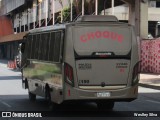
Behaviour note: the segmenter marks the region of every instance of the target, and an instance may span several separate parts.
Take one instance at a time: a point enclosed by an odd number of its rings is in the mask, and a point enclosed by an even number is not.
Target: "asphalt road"
[[[29,101],[28,97],[28,93],[27,90],[22,89],[21,80],[21,73],[16,71],[9,70],[9,69],[3,66],[0,66],[0,111],[50,111],[52,112],[47,113],[53,117],[48,118],[46,117],[41,119],[47,120],[48,119],[53,119],[54,116],[56,120],[69,119],[99,119],[109,119],[108,116],[116,117],[111,119],[115,119],[137,119],[141,119],[139,120],[148,119],[152,119],[152,120],[156,119],[160,119],[160,117],[137,117],[133,117],[135,113],[140,113],[138,114],[144,113],[143,116],[146,112],[146,114],[153,112],[152,113],[156,114],[156,111],[159,111],[159,116],[160,114],[160,90],[156,90],[147,88],[139,87],[139,95],[138,99],[132,102],[117,102],[114,107],[113,111],[106,111],[98,110],[96,104],[94,103],[87,103],[75,104],[77,103],[71,104],[65,104],[56,109],[51,111],[47,103],[43,98],[39,97],[38,97],[36,101],[34,102]],[[18,119],[18,118],[6,118],[7,120]],[[127,117],[128,114],[130,118]],[[4,118],[0,118],[1,119],[6,119]],[[38,120],[40,119],[39,117]]]

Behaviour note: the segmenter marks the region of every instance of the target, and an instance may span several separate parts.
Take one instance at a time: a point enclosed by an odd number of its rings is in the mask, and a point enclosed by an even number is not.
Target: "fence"
[[[144,73],[155,73],[159,74],[160,72],[160,38],[156,38],[158,39],[146,40],[141,41],[141,72]]]

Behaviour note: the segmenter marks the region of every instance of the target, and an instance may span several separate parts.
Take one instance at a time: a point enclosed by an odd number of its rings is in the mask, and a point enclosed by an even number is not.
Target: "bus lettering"
[[[109,32],[108,31],[104,31],[103,33],[103,37],[106,38],[110,37],[109,36]]]
[[[124,36],[122,34],[114,33],[116,32],[104,31],[95,31],[97,32],[93,32],[81,35],[80,37],[80,41],[86,43],[88,41],[101,38],[103,39],[104,38],[108,38],[109,39],[118,41],[120,43],[124,40]]]
[[[94,33],[88,33],[87,36],[88,36],[88,40],[92,39],[96,38],[95,37]],[[84,36],[86,36],[85,34]]]
[[[85,36],[84,35],[80,37],[80,40],[83,42],[87,42],[87,40]]]

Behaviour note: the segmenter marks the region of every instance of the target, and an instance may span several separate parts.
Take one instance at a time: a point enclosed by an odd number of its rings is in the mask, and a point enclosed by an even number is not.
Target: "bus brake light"
[[[69,65],[66,63],[65,62],[64,67],[65,77],[64,78],[66,82],[73,86],[74,81],[72,80],[74,80],[73,77],[73,68]]]

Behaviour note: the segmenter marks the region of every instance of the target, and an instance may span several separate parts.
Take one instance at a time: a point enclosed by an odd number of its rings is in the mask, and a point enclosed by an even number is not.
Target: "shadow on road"
[[[48,103],[43,99],[45,98],[37,97],[37,100],[33,102],[29,101],[28,96],[29,95],[0,95],[0,100],[4,101],[10,105],[12,107],[11,108],[7,110],[12,111],[28,111],[39,112],[46,116],[53,117],[134,117],[134,113],[137,112],[153,111],[157,111],[160,110],[157,103],[151,103],[159,100],[159,98],[154,99],[152,98],[156,96],[160,96],[160,93],[140,93],[139,95],[140,97],[136,100],[133,102],[128,103],[124,102],[119,102],[115,104],[115,109],[114,107],[113,111],[101,110],[98,109],[96,104],[94,103],[75,103],[63,104],[59,106],[54,109],[50,109]],[[0,111],[3,111],[1,108]],[[146,100],[150,100],[149,102]]]

